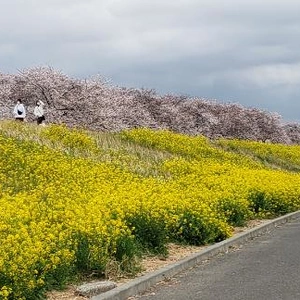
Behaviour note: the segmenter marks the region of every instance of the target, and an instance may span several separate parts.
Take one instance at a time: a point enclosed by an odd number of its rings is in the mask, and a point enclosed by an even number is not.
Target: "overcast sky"
[[[71,77],[86,78],[99,74],[110,79],[114,85],[138,88],[153,88],[160,94],[172,93],[241,104],[248,107],[255,107],[278,113],[282,116],[284,121],[300,121],[300,0],[0,0],[0,73],[17,73],[18,69],[47,65],[63,72]]]

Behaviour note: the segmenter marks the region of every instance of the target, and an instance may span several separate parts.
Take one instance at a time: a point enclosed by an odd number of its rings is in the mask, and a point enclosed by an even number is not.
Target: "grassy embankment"
[[[121,272],[134,273],[138,267],[138,256],[144,252],[167,255],[166,246],[168,242],[184,243],[198,245],[217,242],[230,236],[234,226],[240,226],[252,218],[269,218],[299,209],[300,205],[300,146],[292,146],[233,140],[210,141],[203,137],[191,137],[164,131],[153,131],[146,129],[137,129],[116,134],[89,132],[54,125],[46,127],[10,122],[0,122],[0,299],[37,299],[48,289],[60,286],[83,275],[103,276],[113,261]]]

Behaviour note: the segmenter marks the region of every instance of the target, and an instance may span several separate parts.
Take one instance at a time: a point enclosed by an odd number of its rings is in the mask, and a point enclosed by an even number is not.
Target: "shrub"
[[[227,198],[219,200],[218,204],[218,208],[217,208],[221,215],[224,215],[226,220],[230,225],[235,226],[244,226],[246,222],[249,218],[251,214],[249,210],[249,202],[246,200],[234,199]]]
[[[133,234],[136,240],[141,247],[144,251],[148,251],[155,254],[166,254],[167,252],[166,244],[167,240],[167,236],[164,221],[158,219],[152,218],[149,214],[141,213],[142,214],[135,215],[128,218],[127,221],[128,227],[131,228]]]
[[[217,242],[226,239],[229,235],[228,229],[226,225],[219,220],[205,216],[198,215],[194,213],[189,211],[184,211],[180,216],[174,227],[169,230],[173,233],[172,238],[176,241],[193,245],[204,245],[210,243]]]

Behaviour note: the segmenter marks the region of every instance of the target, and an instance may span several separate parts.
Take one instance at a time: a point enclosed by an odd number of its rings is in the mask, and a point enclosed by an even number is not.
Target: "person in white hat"
[[[36,103],[36,105],[34,109],[34,114],[36,117],[37,125],[41,125],[44,124],[45,119],[44,112],[44,103],[40,100],[39,99]]]

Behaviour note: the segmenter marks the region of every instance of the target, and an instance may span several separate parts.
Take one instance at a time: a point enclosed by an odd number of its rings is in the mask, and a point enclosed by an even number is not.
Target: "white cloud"
[[[277,64],[263,65],[251,67],[240,71],[235,71],[228,75],[245,85],[256,86],[260,88],[266,88],[288,86],[298,86],[300,83],[300,62],[292,65],[290,64]]]
[[[13,72],[17,69],[48,64],[64,71],[72,76],[86,76],[102,73],[118,84],[128,84],[136,87],[145,86],[164,91],[177,91],[189,94],[202,93],[233,98],[242,97],[252,88],[253,97],[260,98],[264,91],[269,94],[269,88],[289,89],[289,95],[297,96],[299,79],[300,45],[299,37],[300,20],[298,16],[298,0],[226,0],[142,0],[9,0],[0,0],[0,71]],[[277,102],[284,101],[283,95]]]

